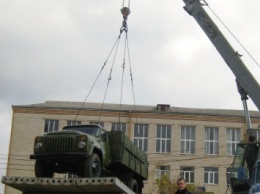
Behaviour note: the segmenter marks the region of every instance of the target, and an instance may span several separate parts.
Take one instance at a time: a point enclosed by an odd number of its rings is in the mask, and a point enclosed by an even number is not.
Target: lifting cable
[[[129,50],[128,37],[126,32],[126,36],[124,50],[124,58],[122,68],[123,68],[121,81],[121,85],[120,102],[120,110],[121,108],[122,101],[123,87],[123,81],[124,83],[123,79],[124,77],[125,61],[126,52],[127,50],[128,58],[129,67],[130,77],[132,91],[132,95],[134,103],[134,108],[136,104],[135,102],[134,85],[133,81],[133,77],[131,65],[130,52]],[[121,118],[120,115],[121,112],[119,110],[119,123],[121,123],[120,118]],[[137,122],[137,117],[136,119],[136,124]]]
[[[127,20],[128,16],[130,13],[130,8],[129,10],[130,4],[130,0],[129,0],[128,4],[128,8],[124,6],[124,0],[123,1],[123,6],[121,10],[123,17],[122,27],[120,29],[120,33],[110,52],[101,69],[85,99],[80,108],[79,111],[74,120],[75,122],[81,111],[96,83],[101,74],[105,67],[113,51],[115,50],[111,68],[109,74],[107,81],[107,83],[103,99],[100,111],[98,122],[100,125],[100,120],[104,106],[105,101],[110,81],[111,81],[112,77],[112,73],[116,57],[119,44],[122,33],[125,32],[124,54],[122,69],[121,85],[120,96],[120,109],[121,109],[123,90],[124,75],[126,56],[126,51],[128,55],[128,57],[130,74],[132,91],[133,98],[134,102],[134,107],[135,105],[135,99],[134,90],[133,77],[131,67],[130,53],[129,51],[128,40],[127,31],[128,33]],[[120,123],[120,110],[119,112],[119,125]]]
[[[127,21],[129,13],[130,15],[130,11],[129,7],[125,7],[124,6],[124,0],[123,3],[123,7],[121,10],[123,17],[122,27],[120,29],[119,40],[123,32],[125,32],[125,36],[124,51],[123,61],[122,68],[121,84],[120,95],[120,99],[119,108],[121,111],[122,100],[123,91],[124,79],[124,75],[126,59],[126,51],[129,51],[127,52],[128,54],[129,63],[131,82],[132,90],[134,101],[134,106],[135,104],[135,99],[133,91],[133,79],[130,60],[130,55],[128,43],[128,35],[127,37],[128,30]],[[114,65],[115,57],[117,52],[115,52],[114,61],[113,59],[112,67],[110,71],[110,74],[108,79],[107,86],[103,100],[98,122],[100,123],[100,121],[102,113],[105,100],[109,83],[112,78],[112,70]],[[121,119],[121,112],[120,110],[119,112],[119,119],[118,123],[121,124],[120,117]],[[130,0],[128,5],[129,6],[130,6]]]
[[[123,0],[122,8],[127,7],[130,11],[130,0],[128,2],[128,6],[125,6],[125,1]],[[128,13],[128,15],[129,15],[129,14]]]
[[[226,29],[238,43],[244,50],[255,63],[260,69],[260,65],[259,64],[255,59],[243,45],[238,39],[231,31],[218,16],[210,7],[208,4],[207,5],[210,10],[217,18],[222,24]]]
[[[102,67],[101,68],[101,69],[96,78],[92,86],[91,87],[91,88],[82,104],[81,107],[80,107],[78,112],[74,120],[75,122],[80,113],[90,94],[92,91],[97,81],[105,67],[109,58],[112,53],[112,52],[114,49],[117,44],[118,46],[118,43],[119,39],[117,39],[112,48],[109,54]]]

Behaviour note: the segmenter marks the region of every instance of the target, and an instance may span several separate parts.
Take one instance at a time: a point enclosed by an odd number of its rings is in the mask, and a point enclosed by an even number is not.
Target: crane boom
[[[260,88],[258,83],[254,77],[243,62],[240,57],[242,57],[232,47],[228,41],[207,13],[203,7],[208,5],[205,0],[183,0],[185,4],[184,8],[190,15],[194,17],[197,22],[211,41],[218,51],[235,76],[238,84],[250,97],[258,109],[260,111]]]

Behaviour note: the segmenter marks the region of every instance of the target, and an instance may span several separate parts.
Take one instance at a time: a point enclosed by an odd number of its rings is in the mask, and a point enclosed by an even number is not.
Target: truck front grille
[[[45,141],[46,151],[49,152],[54,152],[67,151],[71,151],[73,148],[73,137],[48,137]]]

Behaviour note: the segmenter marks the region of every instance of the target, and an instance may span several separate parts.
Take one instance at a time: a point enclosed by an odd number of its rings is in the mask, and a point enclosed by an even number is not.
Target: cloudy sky
[[[0,0],[0,128],[0,140],[1,144],[0,153],[0,176],[4,175],[12,116],[12,105],[23,105],[44,102],[48,100],[83,101],[88,93],[109,54],[119,34],[119,30],[122,25],[122,16],[120,10],[123,5],[123,0]],[[234,76],[221,57],[194,19],[183,10],[184,4],[182,0],[132,0],[130,4],[131,13],[128,18],[128,39],[135,98],[135,103],[145,105],[167,104],[178,107],[230,109],[243,109],[236,87]],[[232,0],[208,0],[209,6],[221,19],[254,58],[256,61],[260,61],[259,10],[260,0]],[[112,54],[88,98],[87,102],[102,102],[110,71],[113,69],[105,102],[114,103],[120,103],[123,56],[124,34],[122,34],[114,64]],[[237,51],[243,54],[242,58],[259,82],[260,74],[259,68],[240,46],[234,40],[220,24],[216,17],[212,16],[221,29]],[[133,104],[133,100],[129,72],[129,60],[126,60],[122,98],[122,104]],[[248,102],[250,110],[257,110],[252,101]],[[211,9],[205,8],[212,15]],[[126,0],[125,5],[129,5]]]

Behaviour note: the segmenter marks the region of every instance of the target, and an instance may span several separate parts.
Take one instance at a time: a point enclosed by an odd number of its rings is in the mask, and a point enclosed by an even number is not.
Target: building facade
[[[160,104],[156,106],[111,104],[71,102],[55,101],[48,101],[44,103],[18,106],[13,106],[13,116],[7,172],[7,176],[13,176],[34,177],[34,161],[29,159],[29,155],[33,153],[34,138],[47,132],[61,130],[65,125],[80,124],[99,124],[108,130],[122,130],[134,143],[148,154],[149,168],[149,177],[142,192],[149,194],[157,193],[157,187],[154,181],[166,173],[173,181],[180,177],[185,178],[188,183],[205,187],[207,192],[213,192],[216,194],[224,194],[228,188],[226,181],[226,172],[233,160],[237,143],[244,139],[244,135],[246,130],[244,114],[242,110],[199,109],[172,107],[164,104]],[[250,111],[252,126],[254,128],[259,128],[260,120],[260,116],[259,112]],[[17,194],[22,193],[6,185],[5,194]]]

